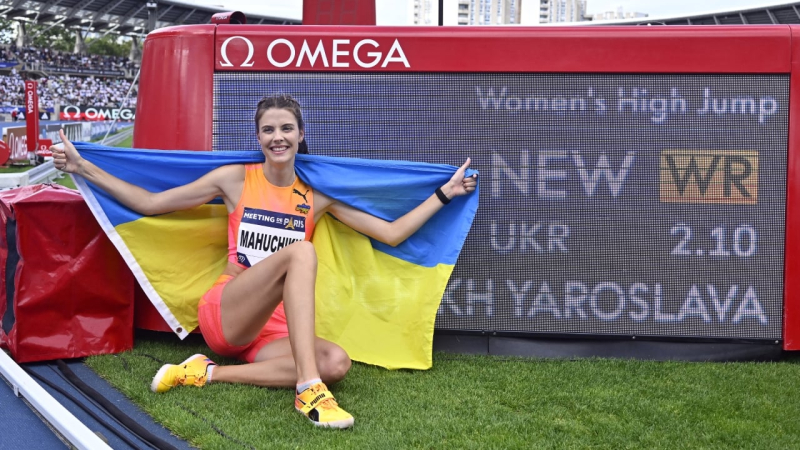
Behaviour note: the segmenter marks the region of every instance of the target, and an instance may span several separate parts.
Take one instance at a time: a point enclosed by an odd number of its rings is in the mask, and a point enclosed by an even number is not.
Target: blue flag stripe
[[[457,168],[449,165],[333,157],[314,155],[297,155],[295,167],[299,177],[315,189],[336,200],[386,220],[394,220],[414,208],[430,196],[435,189],[448,181]],[[244,151],[211,152],[122,149],[87,143],[76,142],[75,146],[83,157],[114,176],[153,192],[158,192],[191,182],[217,167],[228,164],[263,162],[264,158],[260,152]],[[426,267],[432,267],[439,264],[455,264],[478,207],[478,191],[470,195],[456,198],[443,208],[409,239],[395,247],[372,240],[373,247],[377,250],[406,261]],[[92,184],[86,182],[112,226],[136,220],[143,216],[126,207]],[[470,170],[468,176],[477,172]]]

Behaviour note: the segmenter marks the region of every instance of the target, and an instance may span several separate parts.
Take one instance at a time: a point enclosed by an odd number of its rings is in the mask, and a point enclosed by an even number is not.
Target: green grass
[[[772,363],[696,363],[590,359],[574,361],[435,354],[431,371],[391,371],[356,363],[346,379],[332,388],[341,405],[357,418],[352,431],[317,430],[293,409],[291,391],[240,385],[212,384],[201,389],[183,386],[161,395],[149,391],[149,382],[163,361],[178,362],[195,353],[210,353],[201,340],[193,336],[188,341],[140,335],[132,352],[87,358],[88,365],[178,436],[203,449],[256,448],[449,448],[456,449],[557,448],[561,449],[718,448],[779,449],[796,448],[800,439],[800,391],[800,357]],[[234,362],[210,354],[218,363],[228,364]]]
[[[36,167],[35,165],[18,165],[16,166],[12,166],[4,167],[0,166],[0,174],[8,174],[25,172]]]
[[[57,184],[71,189],[77,189],[77,188],[72,179],[70,175],[66,174],[62,174],[61,178],[57,178],[53,181]]]
[[[131,136],[130,136],[116,145],[114,146],[116,147],[120,147],[131,148],[132,146],[133,135],[131,133]]]

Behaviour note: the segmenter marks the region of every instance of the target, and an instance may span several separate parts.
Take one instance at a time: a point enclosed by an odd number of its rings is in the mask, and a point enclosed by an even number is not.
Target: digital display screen
[[[533,333],[759,339],[780,339],[782,330],[789,75],[546,74],[450,73],[320,73],[216,72],[214,82],[214,150],[258,150],[253,115],[260,97],[276,93],[291,93],[303,107],[310,153],[334,156],[408,160],[461,165],[468,156],[480,174],[480,207],[437,314],[436,329]]]

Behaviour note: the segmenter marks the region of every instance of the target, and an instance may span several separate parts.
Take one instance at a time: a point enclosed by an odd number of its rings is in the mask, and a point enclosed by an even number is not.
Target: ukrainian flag
[[[406,241],[395,247],[382,244],[355,231],[328,215],[317,223],[313,240],[319,263],[316,285],[317,334],[342,346],[354,360],[394,369],[403,368],[426,369],[432,366],[432,341],[435,316],[448,280],[476,213],[479,197],[477,192],[455,198]],[[227,212],[222,202],[217,200],[193,209],[154,216],[144,216],[129,209],[79,175],[72,177],[99,223],[126,261],[145,292],[171,328],[182,338],[197,327],[197,305],[200,298],[221,273],[227,262]],[[422,163],[297,155],[295,168],[299,177],[316,190],[332,198],[386,220],[394,220],[417,206],[449,179],[458,167]],[[243,151],[207,152],[122,149],[77,142],[75,146],[83,157],[114,176],[153,192],[158,192],[187,183],[222,165],[264,162],[261,152]]]

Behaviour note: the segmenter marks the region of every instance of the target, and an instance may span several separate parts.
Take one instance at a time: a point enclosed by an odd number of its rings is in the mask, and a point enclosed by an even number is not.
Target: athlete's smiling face
[[[304,133],[299,127],[295,115],[287,109],[272,108],[265,111],[261,116],[258,122],[258,140],[260,144],[267,161],[278,163],[287,163],[293,161],[294,157],[298,150],[299,143],[303,141]]]

